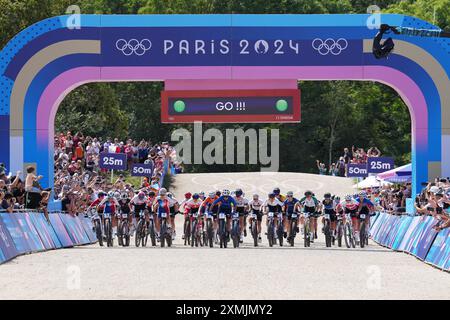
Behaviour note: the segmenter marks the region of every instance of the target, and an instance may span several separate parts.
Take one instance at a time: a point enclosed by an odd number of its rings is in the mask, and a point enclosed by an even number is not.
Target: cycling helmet
[[[205,196],[205,192],[201,191],[199,194],[200,197],[204,197]]]
[[[275,198],[276,195],[273,193],[271,193],[267,196],[270,198]]]
[[[334,199],[335,201],[339,201],[342,199],[338,196],[335,196]]]
[[[119,199],[121,198],[121,196],[120,192],[115,192],[114,194],[114,198]]]
[[[280,195],[281,191],[280,188],[276,188],[273,190],[273,194],[278,195]]]
[[[105,192],[101,191],[98,193],[98,196],[99,198],[104,197],[107,195]]]
[[[197,200],[200,198],[200,195],[196,193],[192,196],[192,199]]]
[[[304,195],[307,196],[312,196],[313,195],[312,191],[308,191],[310,190],[306,191]]]
[[[258,194],[254,194],[253,197],[253,199],[257,200],[258,198],[259,200],[259,195]]]
[[[242,189],[238,189],[235,191],[235,195],[238,197],[239,197],[243,195],[243,193]]]
[[[350,195],[346,195],[345,197],[345,201],[350,201],[354,198]]]
[[[114,192],[110,191],[109,193],[108,191],[108,198],[113,198],[114,196]]]
[[[363,198],[367,197],[367,193],[364,191],[360,191],[358,195],[360,197],[365,197]]]
[[[140,193],[139,191],[138,198],[142,200],[143,199],[145,198],[145,194],[142,190]]]
[[[129,197],[127,193],[123,193],[121,196],[122,201],[123,200],[127,200]]]
[[[191,199],[192,198],[192,194],[189,192],[187,193],[183,196],[187,199]]]
[[[330,199],[332,197],[331,194],[332,193],[326,193],[324,196],[325,199]]]
[[[157,194],[153,191],[150,191],[148,195],[150,197],[155,197],[156,195]]]
[[[220,197],[222,195],[221,191],[216,191],[216,196]]]
[[[173,195],[170,191],[169,193],[168,191],[167,196],[172,199],[173,197]]]
[[[292,191],[288,191],[287,194],[288,197],[293,197],[294,193]]]
[[[217,195],[216,194],[215,192],[210,192],[208,196],[210,197],[208,198],[213,198]]]
[[[159,195],[162,196],[166,196],[167,194],[167,189],[163,188],[161,190],[160,188]]]
[[[225,189],[225,191],[224,189],[222,193],[223,195],[224,196],[230,196],[231,194],[231,192],[229,190]]]

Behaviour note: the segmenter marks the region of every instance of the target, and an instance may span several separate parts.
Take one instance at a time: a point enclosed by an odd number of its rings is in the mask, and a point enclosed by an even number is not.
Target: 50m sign
[[[125,154],[122,154],[104,153],[100,155],[100,161],[99,165],[101,169],[110,170],[117,170],[122,171],[127,170],[127,158]]]

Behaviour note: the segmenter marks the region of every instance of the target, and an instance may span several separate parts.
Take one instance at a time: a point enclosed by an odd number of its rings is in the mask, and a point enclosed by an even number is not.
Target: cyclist
[[[200,200],[203,201],[207,198],[206,197],[205,192],[201,191],[199,194]]]
[[[130,196],[126,193],[122,193],[119,200],[120,210],[121,214],[127,214],[130,225],[132,224],[132,215],[130,214],[131,212],[131,205],[129,197]],[[122,219],[121,216],[120,219]]]
[[[120,206],[117,200],[114,196],[114,192],[109,192],[107,196],[99,203],[98,207],[103,207],[103,214],[105,213],[109,213],[113,218],[120,207]],[[113,239],[114,239],[117,232],[117,226],[114,226],[112,232],[113,230]]]
[[[358,204],[358,217],[354,219],[352,219],[354,230],[356,230],[355,234],[356,242],[359,243],[360,237],[359,238],[360,222],[359,215],[363,214],[365,215],[366,227],[367,231],[369,226],[370,220],[370,215],[374,210],[375,206],[372,201],[368,199],[367,194],[365,191],[361,191],[358,195],[356,201]]]
[[[310,217],[309,221],[310,237],[311,242],[314,242],[315,235],[313,230],[316,230],[317,224],[317,213],[320,209],[319,202],[313,195],[313,191],[306,191],[303,198],[299,201],[299,206],[302,210],[303,213],[307,213]],[[303,216],[300,223],[304,224],[304,217]]]
[[[330,219],[330,225],[331,235],[334,239],[336,235],[337,216],[336,213],[336,203],[332,197],[331,193],[326,193],[324,196],[324,200],[322,201],[323,211],[324,215],[329,215]],[[323,217],[322,223],[324,224],[325,223],[324,218]]]
[[[184,207],[185,209],[185,217],[186,217],[191,220],[191,226],[193,225],[193,221],[194,219],[192,215],[196,213],[199,213],[200,207],[201,206],[203,202],[200,198],[200,195],[196,193],[192,197],[192,199],[187,202]],[[185,235],[183,235],[183,240],[185,237]],[[201,223],[201,221],[199,218],[199,222]]]
[[[146,197],[145,192],[141,191],[131,199],[130,204],[133,209],[134,214],[133,225],[132,223],[133,229],[134,230],[136,230],[138,221],[139,221],[141,212],[146,210],[148,198]]]
[[[234,199],[236,203],[236,212],[239,213],[239,222],[241,238],[240,237],[240,242],[243,243],[244,235],[245,237],[247,236],[246,229],[246,217],[248,214],[249,207],[249,203],[248,199],[245,198],[242,189],[238,189],[235,191],[235,195]]]
[[[160,240],[160,229],[162,217],[162,213],[165,213],[169,218],[170,214],[170,202],[167,196],[168,191],[164,188],[162,188],[159,192],[159,196],[155,199],[154,206],[154,210],[157,214],[158,219],[156,221],[156,231],[158,243]],[[169,232],[171,232],[171,226],[169,223]]]
[[[287,192],[287,197],[283,204],[283,212],[285,213],[284,226],[284,231],[285,229],[284,235],[286,239],[287,234],[291,234],[291,228],[290,230],[291,224],[292,215],[295,211],[295,207],[299,200],[298,199],[294,197],[294,195],[292,191]]]
[[[216,195],[216,192],[210,192],[208,196],[202,203],[200,206],[200,212],[203,213],[207,212],[208,213],[212,215],[213,219],[214,238],[217,245],[217,232],[218,226],[217,215],[217,211],[213,210],[213,205],[212,207],[213,202],[220,197]],[[217,204],[216,206],[214,208],[217,208]]]
[[[274,214],[274,219],[275,229],[279,228],[278,227],[278,223],[282,223],[282,221],[278,221],[278,214],[281,213],[281,209],[283,205],[283,203],[279,200],[278,199],[274,193],[270,193],[267,200],[263,203],[263,210],[265,214],[267,214],[273,212]],[[279,238],[278,237],[277,232],[275,232],[275,239]],[[268,218],[266,221],[266,227],[268,227]]]
[[[228,241],[230,240],[229,235],[229,231],[231,226],[232,216],[231,216],[234,211],[236,207],[236,202],[232,196],[231,198],[231,192],[226,189],[222,191],[222,195],[220,196],[212,203],[212,207],[218,205],[218,213],[224,213],[227,217],[227,235]]]
[[[255,194],[254,196],[253,194],[253,198],[249,203],[249,207],[253,214],[257,215],[257,226],[258,238],[258,242],[262,243],[261,233],[262,213],[263,213],[261,209],[262,209],[263,203],[259,198],[259,194]],[[253,221],[250,221],[250,226],[252,222]]]
[[[342,201],[340,206],[344,212],[352,221],[353,228],[355,228],[355,224],[357,219],[357,212],[359,207],[359,203],[356,201],[352,195],[346,195],[344,201]],[[356,239],[356,235],[355,233],[355,237]],[[359,237],[359,232],[358,235]]]
[[[172,236],[172,240],[175,240],[176,236],[176,228],[175,224],[176,214],[178,213],[179,209],[179,203],[177,199],[175,198],[174,197],[172,193],[168,192],[167,196],[169,201],[170,215],[170,221],[172,228],[173,231]]]

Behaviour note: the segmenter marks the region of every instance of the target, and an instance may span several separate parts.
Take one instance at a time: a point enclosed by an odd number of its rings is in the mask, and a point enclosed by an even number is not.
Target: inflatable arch
[[[43,184],[47,187],[53,186],[53,155],[54,121],[59,104],[67,94],[76,87],[89,82],[134,81],[166,81],[166,90],[189,89],[297,89],[297,80],[349,80],[376,81],[391,86],[402,96],[410,111],[412,122],[413,191],[420,191],[420,183],[438,176],[450,176],[450,99],[449,64],[450,40],[446,38],[393,35],[396,45],[394,53],[387,59],[378,60],[371,54],[372,40],[377,31],[367,27],[368,15],[97,15],[80,15],[81,25],[74,29],[69,22],[70,16],[53,17],[31,26],[14,37],[0,53],[0,159],[10,171],[21,170],[27,165],[35,165],[39,173],[44,176]],[[435,30],[439,28],[416,18],[400,15],[381,15],[381,22],[390,25]]]

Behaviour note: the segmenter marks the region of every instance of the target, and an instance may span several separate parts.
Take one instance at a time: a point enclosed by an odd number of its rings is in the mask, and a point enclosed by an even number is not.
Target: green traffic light
[[[283,112],[287,111],[288,107],[288,102],[285,100],[278,100],[276,104],[276,107],[279,112]]]
[[[179,113],[181,113],[185,111],[186,107],[186,105],[184,101],[179,100],[174,103],[174,110]]]

